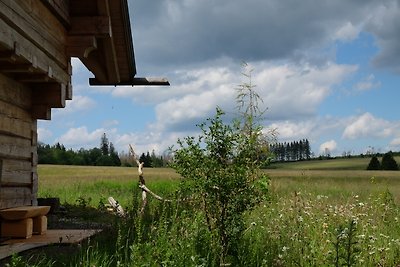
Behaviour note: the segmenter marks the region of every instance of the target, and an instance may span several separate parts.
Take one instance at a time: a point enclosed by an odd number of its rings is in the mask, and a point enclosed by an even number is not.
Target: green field
[[[370,157],[366,157],[362,158],[355,157],[353,158],[341,158],[325,160],[318,160],[302,161],[294,162],[274,163],[269,166],[269,168],[274,169],[284,169],[289,170],[287,169],[306,170],[366,170],[367,167],[371,159]],[[400,163],[400,157],[394,157],[396,162]],[[378,158],[380,162],[383,158]]]
[[[361,168],[363,159],[338,160],[292,163],[273,169],[264,170],[271,178],[268,200],[246,214],[246,229],[236,254],[241,266],[400,266],[400,229],[398,225],[400,217],[400,172],[392,171],[366,171]],[[81,247],[67,265],[58,263],[38,266],[150,266],[183,266],[213,266],[212,261],[218,253],[205,226],[203,214],[198,209],[179,202],[164,204],[150,198],[148,212],[145,217],[137,216],[140,193],[136,168],[108,167],[87,167],[40,165],[38,169],[39,175],[39,197],[60,197],[62,203],[81,204],[96,208],[109,196],[116,197],[133,216],[125,220],[115,220],[106,232],[106,239]],[[179,187],[179,177],[171,168],[156,169],[146,168],[144,174],[147,186],[156,193],[174,200],[174,194]],[[96,221],[98,217],[88,217]]]
[[[104,201],[110,196],[112,196],[120,201],[126,207],[132,199],[132,191],[138,190],[138,176],[136,168],[120,167],[74,166],[54,165],[38,165],[39,187],[39,197],[59,197],[62,203],[74,204],[79,199],[85,198],[93,206],[97,206],[100,201]],[[148,187],[156,190],[161,193],[173,191],[177,183],[172,182],[178,180],[178,176],[172,169],[166,168],[148,168],[145,172],[145,177]]]
[[[270,176],[272,192],[277,195],[286,194],[290,192],[306,190],[323,194],[336,194],[341,197],[355,194],[367,197],[369,194],[389,190],[393,195],[396,203],[400,203],[400,171],[367,171],[359,167],[368,164],[369,159],[354,158],[356,159],[339,159],[320,161],[308,161],[280,164],[278,168],[263,170]],[[51,165],[39,165],[38,169],[39,181],[39,197],[59,197],[62,202],[75,203],[77,199],[82,197],[91,199],[91,205],[96,206],[100,200],[104,200],[111,196],[118,198],[121,203],[128,205],[131,200],[130,192],[138,187],[138,176],[136,168],[120,167],[69,166]],[[171,168],[145,168],[145,178],[149,188],[160,194],[168,194],[177,188],[179,177]]]

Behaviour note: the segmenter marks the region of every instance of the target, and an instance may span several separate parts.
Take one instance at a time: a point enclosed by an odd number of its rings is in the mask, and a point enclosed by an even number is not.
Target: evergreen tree
[[[143,163],[141,162],[146,163],[146,157],[144,153],[143,152],[139,158],[139,162],[141,163]]]
[[[308,139],[306,139],[305,142],[305,157],[308,161],[311,157],[311,150],[310,145]]]
[[[145,165],[143,166],[148,167],[152,167],[152,161],[149,151],[147,151],[147,153],[145,157]]]
[[[367,170],[379,170],[381,169],[381,165],[377,157],[375,156],[373,156],[370,161],[367,167]]]
[[[109,149],[109,153],[110,153],[109,157],[110,157],[113,164],[113,166],[121,166],[121,161],[117,152],[116,151],[112,142],[110,142]]]
[[[399,170],[397,163],[394,158],[391,150],[383,155],[381,166],[382,170]]]
[[[102,137],[101,138],[100,148],[102,153],[102,155],[109,155],[109,143],[108,139],[106,135],[106,133],[103,133]]]

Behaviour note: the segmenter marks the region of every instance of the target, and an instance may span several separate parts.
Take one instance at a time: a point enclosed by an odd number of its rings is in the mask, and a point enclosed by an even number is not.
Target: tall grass
[[[238,251],[235,259],[231,259],[231,266],[398,266],[400,262],[400,231],[399,222],[400,178],[396,172],[272,170],[266,170],[271,177],[270,200],[260,205],[254,210],[246,215],[246,229],[238,245]],[[148,208],[143,216],[138,215],[140,203],[140,190],[136,184],[137,174],[134,168],[82,168],[57,166],[55,172],[52,166],[39,166],[40,186],[39,195],[47,194],[55,197],[60,193],[64,194],[62,200],[68,203],[75,203],[78,196],[92,197],[91,205],[96,206],[96,195],[105,196],[111,195],[122,200],[129,213],[129,217],[125,219],[116,219],[101,240],[92,240],[81,248],[80,252],[63,265],[55,259],[42,260],[44,264],[38,266],[216,266],[220,252],[217,244],[213,244],[212,232],[206,227],[204,214],[184,202],[174,201],[170,203],[163,203],[150,199]],[[145,169],[145,175],[148,186],[160,195],[172,197],[178,185],[178,177],[171,169]]]
[[[138,187],[138,176],[136,168],[120,167],[104,167],[82,166],[38,165],[39,187],[38,197],[59,197],[62,204],[63,203],[75,204],[78,199],[86,201],[88,205],[95,207],[101,202],[106,200],[110,195],[118,200],[123,207],[128,207],[132,198],[132,191]],[[148,187],[154,191],[162,194],[173,191],[177,188],[178,175],[170,169],[166,168],[147,168],[145,174],[145,176]]]

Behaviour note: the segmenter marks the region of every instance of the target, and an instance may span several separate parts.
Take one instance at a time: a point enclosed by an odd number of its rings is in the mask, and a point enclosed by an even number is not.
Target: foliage
[[[379,170],[381,169],[381,165],[377,157],[375,156],[373,156],[370,161],[367,167],[367,170]]]
[[[271,144],[270,150],[275,156],[275,160],[283,162],[284,161],[295,161],[310,160],[311,158],[311,151],[310,144],[308,140],[309,139],[302,139],[304,140],[290,142],[290,143],[285,142],[283,143],[279,143]]]
[[[243,64],[243,74],[248,81],[240,85],[237,89],[237,106],[239,113],[239,118],[230,124],[223,121],[224,112],[217,107],[216,116],[199,125],[201,133],[198,137],[187,137],[183,140],[178,140],[179,148],[174,151],[174,160],[172,167],[183,177],[181,189],[182,199],[190,198],[194,207],[200,207],[205,217],[205,222],[214,242],[219,245],[218,250],[220,255],[219,260],[221,264],[237,261],[238,249],[244,230],[244,214],[252,209],[256,204],[261,202],[266,196],[268,181],[267,176],[258,170],[269,160],[268,153],[268,140],[263,133],[258,121],[262,118],[263,112],[259,108],[259,103],[263,101],[254,89],[251,76],[252,69],[248,70],[248,64]]]
[[[222,123],[223,112],[217,108],[217,114],[213,119],[209,119],[209,128],[206,123],[200,125],[203,134],[197,140],[193,137],[188,137],[183,140],[179,140],[179,149],[174,151],[175,159],[172,167],[183,177],[182,184],[182,198],[192,198],[193,204],[200,207],[205,216],[205,221],[210,232],[216,239],[221,251],[221,261],[224,261],[226,256],[234,256],[237,252],[237,246],[244,230],[244,223],[243,216],[245,212],[251,210],[255,204],[261,201],[266,192],[260,189],[266,189],[267,178],[264,174],[259,172],[256,164],[261,164],[254,160],[254,151],[249,143],[253,141],[243,134],[238,124],[231,125]]]
[[[109,148],[110,144],[106,135],[106,133],[103,133],[102,138],[101,136],[100,148],[103,156],[104,155],[109,155]]]
[[[101,138],[100,147],[87,150],[82,148],[78,151],[68,150],[63,145],[58,143],[52,146],[47,144],[43,144],[39,143],[37,151],[38,153],[38,164],[43,164],[76,165],[106,166],[120,166],[121,162],[119,157],[112,143],[108,141],[105,132]]]
[[[390,151],[383,155],[382,160],[381,166],[382,170],[399,170],[399,168],[396,161],[393,156],[393,153]]]
[[[334,248],[334,252],[333,257],[334,265],[335,267],[344,266],[355,266],[358,255],[360,251],[357,240],[357,221],[351,218],[348,224],[339,225],[339,227],[335,229],[335,234],[333,242]]]
[[[269,201],[257,206],[244,214],[244,230],[237,246],[236,262],[232,262],[232,266],[335,266],[337,254],[344,267],[349,262],[354,266],[398,266],[400,262],[400,230],[398,226],[400,217],[400,179],[396,172],[338,171],[324,171],[310,172],[306,171],[268,170],[272,178],[269,190]],[[51,259],[43,260],[41,265],[28,259],[29,263],[14,266],[170,266],[219,266],[219,245],[214,236],[208,229],[204,212],[200,207],[192,205],[192,199],[164,204],[149,198],[149,208],[143,218],[135,215],[140,203],[140,190],[132,180],[136,180],[136,171],[131,168],[117,168],[43,165],[39,165],[40,186],[38,191],[45,190],[50,195],[64,194],[73,195],[69,203],[75,204],[79,196],[84,196],[87,206],[79,213],[66,204],[68,220],[62,220],[62,226],[66,226],[70,220],[83,217],[97,224],[106,214],[93,215],[94,210],[87,207],[89,205],[97,206],[100,201],[97,196],[115,196],[130,214],[127,219],[115,218],[103,233],[78,247],[78,254],[69,255],[63,262],[61,256],[67,248],[61,246],[58,253],[48,254]],[[170,199],[174,199],[173,194],[178,188],[176,182],[179,177],[172,169],[159,169],[151,168],[146,170],[146,178],[151,189]],[[343,232],[338,245],[338,235]],[[54,261],[53,265],[45,265]],[[55,248],[56,244],[47,249]]]

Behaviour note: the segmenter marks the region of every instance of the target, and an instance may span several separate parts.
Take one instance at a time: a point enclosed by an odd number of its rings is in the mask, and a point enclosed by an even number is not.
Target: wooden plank
[[[21,206],[27,206],[31,205],[32,201],[31,189],[27,187],[2,187],[4,188],[0,188],[0,209],[16,207]]]
[[[33,105],[32,107],[31,114],[33,119],[51,120],[51,108],[47,105]]]
[[[2,135],[0,133],[0,158],[17,159],[25,160],[29,160],[33,157],[31,156],[32,152],[31,140],[12,136],[8,136]]]
[[[38,176],[36,171],[34,172],[32,172],[32,185],[31,189],[32,195],[31,194],[32,200],[32,205],[37,205],[37,201],[38,185]]]
[[[15,75],[13,76],[16,81],[23,83],[29,83],[27,84],[36,83],[41,83],[52,82],[56,82],[47,74],[37,74],[33,73],[31,74]]]
[[[67,40],[67,42],[66,53],[71,57],[88,58],[90,53],[96,49],[97,49],[97,41],[95,37],[96,36],[69,36]]]
[[[118,84],[121,80],[120,81],[120,76],[116,53],[113,38],[106,38],[102,39],[104,50],[104,55],[106,68],[107,70],[108,82],[112,84]]]
[[[122,81],[128,81],[132,77],[136,75],[136,70],[134,53],[130,21],[129,16],[129,12],[127,0],[120,0],[118,1],[110,1],[109,4],[114,43],[117,54],[117,59],[120,75]]]
[[[69,1],[67,0],[41,0],[56,16],[60,21],[63,25],[68,26],[69,24]]]
[[[18,32],[33,43],[60,65],[60,66],[65,67],[67,66],[67,59],[64,54],[64,47],[66,35],[66,30],[60,22],[40,1],[8,0],[2,0],[0,3],[0,17]]]
[[[66,91],[66,100],[72,100],[73,92],[72,85],[70,82],[67,86]]]
[[[36,152],[36,149],[38,142],[37,125],[37,122],[38,121],[34,120],[31,125],[32,129],[31,127],[31,144],[33,148],[35,148],[34,152],[35,150]]]
[[[0,115],[6,116],[12,118],[18,119],[29,123],[32,123],[32,120],[31,115],[28,110],[23,109],[19,107],[8,103],[4,101],[0,100]]]
[[[42,84],[38,84],[32,85],[32,91],[33,95],[32,99],[33,105],[46,105],[53,108],[53,107],[60,108],[64,108],[66,103],[66,85],[57,83],[44,83]]]
[[[8,257],[15,254],[38,247],[47,246],[51,244],[72,244],[79,243],[88,238],[102,231],[98,229],[48,229],[45,234],[41,235],[34,235],[28,239],[12,239],[8,240],[1,244],[0,249],[0,260]]]
[[[60,65],[59,60],[56,59],[48,54],[47,51],[44,51],[34,43],[30,40],[26,38],[2,20],[0,18],[0,45],[5,47],[10,50],[14,49],[14,44],[17,43],[19,48],[20,58],[24,59],[25,61],[34,64],[42,73],[47,73],[50,67],[52,70],[53,75],[52,76],[55,80],[62,83],[66,83],[70,80],[70,76],[67,72],[68,66],[68,60],[67,58],[65,64]],[[68,57],[66,54],[62,56],[66,58]]]
[[[18,238],[22,238],[27,239],[31,237],[33,232],[33,222],[32,218],[24,218],[26,219],[15,221],[3,221],[1,224],[1,236],[5,237]]]
[[[0,114],[0,134],[11,136],[15,136],[25,138],[31,140],[31,127],[32,122],[27,122],[17,118],[14,118]]]
[[[80,35],[90,35],[98,37],[111,37],[111,24],[109,16],[83,16],[81,17],[71,17],[70,22],[71,26],[69,32],[68,31],[69,36]]]
[[[28,110],[31,106],[31,91],[28,87],[13,80],[0,73],[0,100],[7,103],[14,105],[23,109]],[[1,30],[0,33],[1,36]]]
[[[33,65],[29,63],[25,63],[21,64],[2,64],[0,67],[0,72],[5,73],[30,73],[34,72],[35,69]]]
[[[97,49],[96,51],[91,52],[87,58],[80,58],[80,59],[85,66],[95,75],[96,79],[102,82],[107,82],[108,77],[107,74],[104,64],[103,64],[98,61],[102,58],[102,55],[98,53]]]
[[[108,82],[112,84],[118,84],[120,81],[120,77],[119,68],[117,60],[117,55],[114,43],[114,39],[115,37],[113,31],[108,38],[101,39],[102,45],[103,50],[104,62],[107,72]],[[109,1],[107,0],[97,0],[98,10],[99,14],[105,16],[109,17],[110,21],[112,19],[111,17]],[[118,0],[114,2],[119,2]]]
[[[14,51],[8,50],[6,51],[0,51],[0,60],[1,62],[5,62],[14,63],[17,59],[18,58],[15,54]]]
[[[49,211],[50,210],[50,206],[20,206],[22,207],[11,208],[0,210],[0,217],[7,220],[19,220],[33,217],[42,216],[46,215]]]
[[[1,187],[25,186],[29,187],[32,186],[32,177],[31,173],[37,169],[33,168],[30,160],[17,160],[3,159],[3,174],[2,178]]]
[[[105,83],[96,79],[97,78],[89,78],[89,84],[91,85],[100,86],[102,85],[107,86],[111,85],[124,86],[168,86],[170,85],[169,81],[165,78],[148,78],[144,77],[144,78],[135,77],[130,79],[131,80],[123,81],[117,84]]]

